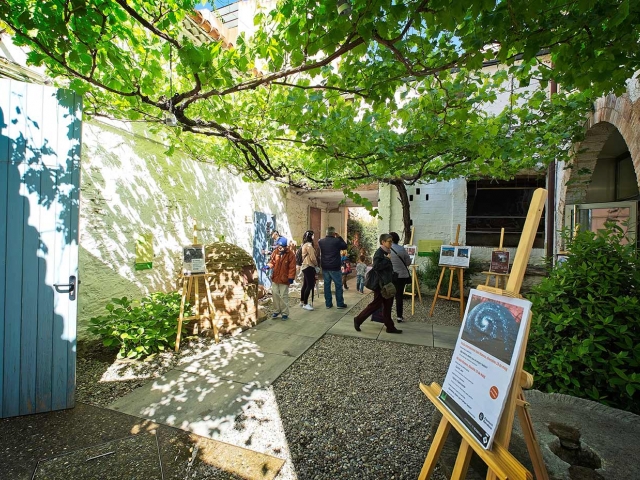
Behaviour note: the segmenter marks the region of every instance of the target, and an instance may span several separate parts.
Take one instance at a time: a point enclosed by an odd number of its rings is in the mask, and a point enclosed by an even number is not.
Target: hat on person
[[[287,245],[287,239],[284,237],[279,237],[276,241],[276,245],[284,247],[288,246]]]

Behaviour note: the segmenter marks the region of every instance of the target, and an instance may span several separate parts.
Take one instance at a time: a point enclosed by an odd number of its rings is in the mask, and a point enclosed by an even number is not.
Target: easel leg
[[[451,480],[457,480],[466,478],[466,476],[470,461],[473,454],[473,451],[468,443],[462,438],[455,465],[451,476]]]
[[[413,275],[415,279],[415,285],[419,300],[420,300],[420,303],[422,303],[421,292],[420,290],[418,278],[416,268],[413,268]]]
[[[453,280],[454,274],[455,273],[453,268],[450,268],[450,275],[449,282],[448,291],[446,299],[451,299],[452,289]]]
[[[445,418],[442,418],[429,451],[417,480],[425,480],[431,476],[435,467],[437,461],[444,447],[451,425]]]
[[[520,391],[518,398],[519,401],[516,409],[523,434],[526,443],[530,458],[532,462],[536,480],[549,480],[548,474],[543,459],[539,444],[534,431],[532,421],[526,406],[526,402],[523,393]]]
[[[202,327],[200,320],[201,317],[200,312],[200,307],[199,284],[198,278],[194,278],[194,289],[195,315],[195,319],[198,325],[198,331],[200,334]]]
[[[415,313],[415,297],[416,291],[415,293],[416,288],[415,287],[416,285],[415,268],[412,268],[411,282],[411,286],[412,306],[412,317]]]
[[[215,320],[215,310],[211,294],[211,288],[209,278],[205,276],[205,284],[207,296],[209,316],[209,319],[212,325],[214,333],[214,338],[216,343],[219,343],[219,333],[217,323]]]
[[[178,328],[175,347],[175,352],[178,352],[179,350],[181,338],[181,331],[183,323],[185,306],[186,300],[189,294],[189,289],[191,278],[183,278],[182,289],[182,294],[181,303],[178,321]]]
[[[460,296],[460,317],[462,321],[462,319],[464,315],[464,279],[463,281],[464,270],[461,268],[459,268],[458,271],[459,284]],[[453,273],[452,276],[453,278]]]
[[[430,309],[429,316],[432,316],[437,299],[438,299],[441,285],[445,272],[446,267],[442,267],[442,269],[438,283],[436,289],[434,296],[434,298]]]

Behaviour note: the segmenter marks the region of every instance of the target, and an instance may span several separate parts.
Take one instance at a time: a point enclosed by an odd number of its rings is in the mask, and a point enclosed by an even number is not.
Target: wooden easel
[[[418,479],[425,480],[430,477],[445,443],[449,431],[452,426],[461,434],[462,440],[451,479],[455,480],[464,479],[474,450],[488,466],[487,480],[504,479],[533,479],[531,473],[508,451],[513,425],[514,416],[517,412],[537,480],[548,480],[548,476],[541,452],[534,430],[522,389],[532,387],[533,377],[523,369],[528,333],[527,329],[517,360],[514,380],[512,384],[491,450],[485,450],[476,439],[470,435],[455,416],[451,414],[438,398],[441,388],[436,382],[428,386],[420,383],[420,388],[442,414],[442,418]],[[505,290],[482,285],[477,289],[501,295],[522,298],[519,293],[547,194],[545,189],[539,188],[534,193],[513,264],[512,271]]]
[[[201,319],[200,311],[199,278],[203,278],[207,297],[208,307],[208,317],[213,327],[215,343],[219,343],[219,333],[217,325],[215,321],[215,315],[214,306],[211,294],[211,286],[210,279],[213,274],[203,273],[187,275],[180,274],[182,280],[181,299],[181,303],[178,321],[178,329],[176,339],[175,351],[178,352],[180,346],[182,325],[184,321],[197,320]],[[192,287],[194,289],[195,303],[195,314],[190,316],[185,317],[184,313],[186,301],[190,296]],[[197,224],[194,223],[193,232],[193,244],[198,244],[197,233]]]
[[[459,302],[460,306],[460,317],[462,321],[464,314],[464,267],[448,266],[444,265],[442,268],[432,304],[430,309],[429,316],[432,316],[437,300],[441,299]],[[446,269],[449,269],[450,275],[447,295],[440,295],[440,289],[445,273]],[[458,287],[460,293],[460,297],[452,297],[453,276],[457,272],[459,283]],[[455,246],[459,246],[459,239],[460,225],[458,223],[455,240],[451,245]]]
[[[416,293],[418,296],[421,303],[422,299],[418,280],[417,271],[417,264],[413,263],[407,267],[411,269],[410,275],[411,277],[411,287],[410,291],[407,291],[407,287],[410,285],[405,285],[404,290],[404,295],[408,295],[412,297],[412,316],[415,312],[415,299]],[[413,245],[415,227],[412,227],[411,232],[411,236],[410,240],[409,245]]]
[[[499,288],[500,284],[503,283],[506,290],[507,281],[508,283],[509,273],[502,273],[492,272],[490,267],[489,271],[481,272],[486,275],[487,275],[485,283],[485,286],[488,286],[490,281],[491,276],[495,276],[495,287]],[[504,228],[501,228],[501,232],[500,239],[499,248],[493,251],[499,252],[503,252]]]

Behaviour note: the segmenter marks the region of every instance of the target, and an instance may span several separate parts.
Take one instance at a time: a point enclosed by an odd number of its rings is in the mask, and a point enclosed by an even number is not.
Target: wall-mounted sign
[[[471,248],[467,246],[462,246],[442,245],[440,248],[440,254],[439,265],[444,266],[452,266],[465,268],[469,267]]]
[[[530,314],[531,302],[472,289],[470,295],[461,329],[456,344],[451,362],[441,392],[440,399],[485,449],[490,449],[515,374],[516,368]]]
[[[205,250],[204,245],[191,245],[183,247],[183,275],[187,276],[194,274],[206,273],[205,258]]]
[[[135,250],[135,270],[142,270],[151,269],[153,264],[153,233],[146,233],[137,235]]]
[[[507,274],[509,270],[509,265],[510,253],[507,251],[493,251],[491,261],[490,268],[490,272],[497,273]]]

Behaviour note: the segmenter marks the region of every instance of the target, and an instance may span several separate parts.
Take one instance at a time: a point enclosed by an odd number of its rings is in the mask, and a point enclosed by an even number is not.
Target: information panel
[[[469,267],[470,260],[471,248],[467,246],[462,246],[442,245],[440,249],[440,253],[439,266],[451,266],[467,268]]]
[[[460,421],[485,449],[489,449],[493,441],[510,389],[515,373],[516,366],[531,308],[531,302],[472,289],[469,298],[463,322],[453,355],[442,389],[440,398],[445,405]]]

